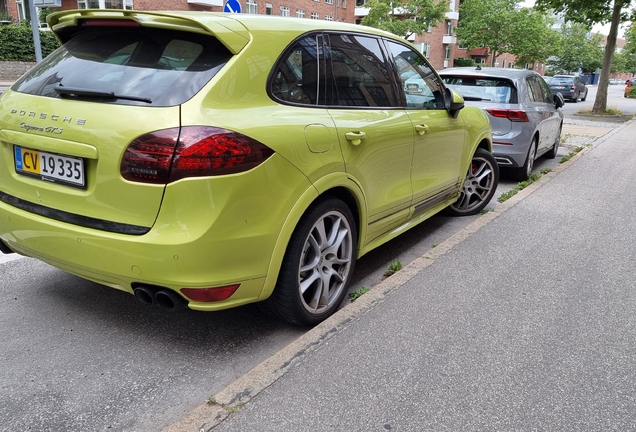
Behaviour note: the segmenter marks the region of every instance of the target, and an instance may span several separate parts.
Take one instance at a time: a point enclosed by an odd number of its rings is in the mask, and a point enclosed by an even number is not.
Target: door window
[[[329,34],[329,48],[325,56],[332,73],[327,83],[327,99],[329,105],[340,106],[381,107],[395,107],[399,106],[395,92],[394,77],[391,67],[381,50],[378,38],[350,34]]]
[[[392,41],[387,41],[388,47],[397,67],[400,78],[400,87],[399,91],[403,94],[406,101],[406,106],[410,108],[427,108],[444,109],[443,91],[443,87],[438,77],[423,57],[416,51],[405,45]]]

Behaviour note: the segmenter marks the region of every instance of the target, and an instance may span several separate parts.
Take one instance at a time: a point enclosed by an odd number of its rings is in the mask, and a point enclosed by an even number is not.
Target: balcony
[[[363,17],[368,15],[370,9],[367,7],[355,7],[354,14],[357,17]]]
[[[223,0],[187,0],[187,3],[190,4],[205,6],[223,6],[224,4]]]
[[[458,20],[459,18],[459,13],[460,12],[456,11],[445,12],[445,18],[448,20]]]
[[[456,44],[457,42],[457,37],[453,35],[444,35],[443,38],[442,43],[445,44]]]

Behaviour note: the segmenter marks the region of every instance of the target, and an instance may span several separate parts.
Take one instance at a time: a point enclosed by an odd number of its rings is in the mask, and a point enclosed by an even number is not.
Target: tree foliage
[[[602,36],[597,34],[589,38],[589,30],[584,24],[574,23],[567,23],[562,26],[557,42],[554,57],[548,60],[549,67],[559,72],[575,73],[580,71],[585,72],[594,72],[602,66],[604,52],[601,44],[602,40]]]
[[[18,24],[0,26],[0,61],[36,61],[33,37],[33,33],[30,25],[24,21]],[[43,57],[47,56],[60,45],[51,31],[40,31],[40,38],[42,53]]]
[[[558,13],[562,13],[567,21],[581,23],[590,28],[595,24],[611,23],[605,51],[599,85],[593,109],[593,113],[605,113],[607,105],[607,89],[613,56],[616,44],[619,23],[628,21],[631,13],[631,0],[536,0],[535,7],[539,10],[553,10]]]
[[[363,18],[361,24],[377,28],[388,31],[399,36],[407,38],[413,34],[420,35],[426,31],[431,26],[436,27],[440,21],[444,20],[445,14],[448,10],[449,2],[445,0],[406,0],[402,1],[384,0],[369,0],[365,5],[369,10],[369,14]]]
[[[518,63],[533,63],[538,61],[543,62],[553,54],[557,36],[551,28],[553,21],[547,14],[528,8],[518,8],[518,0],[465,0],[460,7],[460,20],[457,30],[457,35],[462,45],[466,45],[470,49],[481,47],[487,48],[492,57],[493,63],[497,56],[503,53],[511,53],[518,57]]]
[[[627,72],[636,73],[636,26],[631,24],[626,28],[624,36],[626,43],[620,55],[624,61],[624,65],[620,68],[617,69],[617,72]],[[615,58],[619,55],[615,54]]]

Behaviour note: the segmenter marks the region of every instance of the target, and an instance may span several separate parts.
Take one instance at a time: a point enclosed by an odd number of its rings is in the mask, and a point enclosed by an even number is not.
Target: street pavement
[[[164,431],[337,431],[508,430],[615,431],[636,430],[636,202],[630,194],[636,179],[636,121],[632,120],[601,137],[571,159],[404,268],[220,392]]]

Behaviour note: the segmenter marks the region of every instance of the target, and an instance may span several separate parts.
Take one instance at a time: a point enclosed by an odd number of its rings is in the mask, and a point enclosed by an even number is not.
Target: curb
[[[545,174],[539,179],[470,224],[393,275],[374,286],[371,290],[324,321],[237,379],[211,398],[209,403],[203,403],[176,422],[163,429],[162,432],[180,432],[185,431],[210,432],[231,414],[238,410],[283,376],[292,368],[306,359],[309,355],[351,323],[361,318],[370,310],[382,303],[392,292],[397,290],[426,268],[480,229],[494,220],[548,182],[562,171],[567,169],[596,146],[604,142],[620,130],[636,120],[632,119],[621,126],[599,138],[552,171]]]

